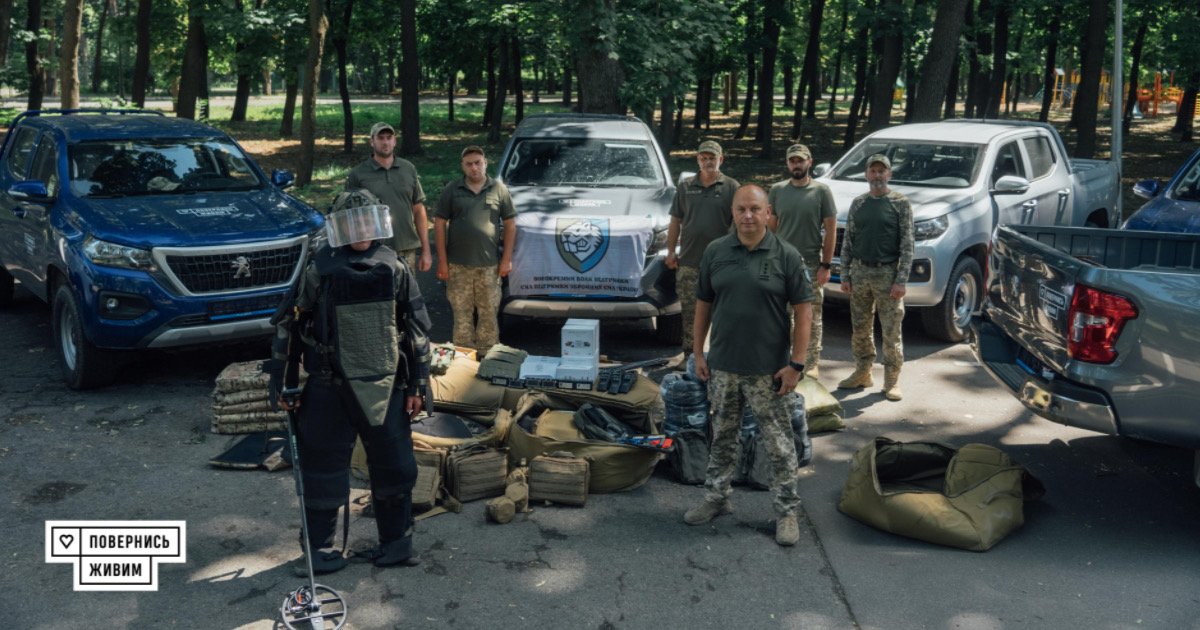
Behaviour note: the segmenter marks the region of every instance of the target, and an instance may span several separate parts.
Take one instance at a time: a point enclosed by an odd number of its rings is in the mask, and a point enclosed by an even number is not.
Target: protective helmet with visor
[[[393,229],[388,206],[384,205],[369,191],[359,189],[346,191],[335,197],[330,214],[326,218],[326,234],[331,246],[338,247],[358,242],[386,239],[393,237]]]

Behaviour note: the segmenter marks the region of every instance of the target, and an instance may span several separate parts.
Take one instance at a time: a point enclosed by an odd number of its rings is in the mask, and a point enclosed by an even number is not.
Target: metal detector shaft
[[[316,587],[305,505],[304,490],[295,427],[298,420],[294,404],[299,394],[299,390],[284,390],[283,395],[284,399],[291,398],[293,405],[287,410],[288,420],[287,425],[294,481],[299,502],[301,515],[303,547],[306,561],[311,592],[313,596],[313,603],[319,608],[319,603],[316,599]]]

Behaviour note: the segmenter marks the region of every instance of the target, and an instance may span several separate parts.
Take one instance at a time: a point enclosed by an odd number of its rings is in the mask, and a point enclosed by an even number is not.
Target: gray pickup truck
[[[998,227],[991,245],[983,309],[971,322],[971,343],[978,360],[988,372],[1034,413],[1055,422],[1108,434],[1131,437],[1196,450],[1200,474],[1200,354],[1200,235],[1102,229],[1013,225]]]

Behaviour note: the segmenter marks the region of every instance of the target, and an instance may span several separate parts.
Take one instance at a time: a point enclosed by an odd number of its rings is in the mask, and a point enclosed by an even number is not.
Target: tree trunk
[[[874,131],[889,126],[896,81],[898,77],[903,53],[903,39],[897,24],[882,35],[882,53],[879,59],[877,72],[867,125],[868,131]],[[886,4],[893,5],[893,11],[898,13],[900,8],[900,0],[887,0]]]
[[[536,59],[533,68],[534,80],[533,87],[532,104],[540,104],[541,83],[542,75],[540,72],[540,60]]]
[[[44,59],[53,59],[57,57],[56,49],[56,36],[58,32],[55,19],[51,18],[43,18],[43,30],[49,33],[49,38],[46,42],[46,47],[42,54]],[[52,97],[58,95],[57,85],[58,73],[47,71],[45,77],[45,95]]]
[[[512,67],[513,87],[515,99],[515,123],[519,125],[524,116],[524,92],[523,88],[521,54],[518,36],[514,35],[511,42],[512,48]]]
[[[13,0],[0,0],[0,67],[6,66],[9,59],[9,42],[11,34],[11,24],[13,9]]]
[[[1076,98],[1078,103],[1075,109],[1078,128],[1075,157],[1087,159],[1094,156],[1096,149],[1096,132],[1100,83],[1106,38],[1106,28],[1110,19],[1109,0],[1090,0],[1086,32],[1086,45],[1081,47],[1083,51],[1080,82]]]
[[[204,53],[205,47],[205,31],[202,18],[199,14],[189,15],[187,36],[185,46],[178,102],[176,108],[176,115],[181,118],[196,119],[197,101],[201,96],[203,90],[202,86],[206,81],[207,60]]]
[[[301,107],[301,155],[299,171],[296,176],[296,184],[302,186],[311,183],[315,164],[315,147],[316,125],[315,114],[318,84],[321,72],[321,63],[323,58],[325,37],[329,26],[328,18],[324,13],[322,0],[308,0],[309,34],[309,45],[308,56],[303,79],[303,97]]]
[[[295,67],[290,69],[290,76],[285,73],[285,101],[280,130],[280,136],[290,138],[293,134],[293,124],[296,100],[301,80],[301,65],[297,64]]]
[[[1132,60],[1131,69],[1129,77],[1129,89],[1122,117],[1122,128],[1126,133],[1130,130],[1133,111],[1139,95],[1139,81],[1141,57],[1148,27],[1148,19],[1144,17],[1138,28],[1131,54]]]
[[[562,79],[562,94],[561,103],[563,107],[570,107],[572,98],[572,88],[573,78],[572,63],[564,64]]]
[[[99,93],[102,79],[102,46],[105,27],[110,10],[113,4],[112,0],[102,0],[102,10],[98,24],[94,50],[93,71],[91,85],[91,92],[95,94]],[[8,18],[0,18],[0,29],[4,29],[4,35],[0,39],[0,45],[7,49],[7,28]],[[11,0],[2,0],[3,4],[11,7]]]
[[[498,55],[500,64],[497,85],[495,104],[491,112],[487,142],[492,145],[500,142],[500,131],[506,98],[506,91],[510,83],[510,63],[509,38],[501,35],[498,47]]]
[[[668,95],[662,98],[660,104],[661,110],[658,132],[660,146],[664,154],[669,154],[673,143],[672,135],[673,127],[672,123],[674,116],[674,96]]]
[[[836,100],[841,81],[843,55],[846,44],[845,34],[848,28],[849,12],[850,1],[843,2],[843,9],[842,14],[843,18],[841,28],[838,32],[838,48],[836,56],[828,115],[828,120],[832,122],[834,117]]]
[[[1189,143],[1193,142],[1194,116],[1198,91],[1197,86],[1200,82],[1200,72],[1194,72],[1190,78],[1190,85],[1185,89],[1177,115],[1177,124],[1181,143]]]
[[[46,71],[44,67],[40,62],[39,48],[40,40],[36,38],[26,42],[26,67],[30,77],[29,89],[26,109],[31,110],[41,109],[45,91]],[[27,16],[26,29],[35,33],[39,33],[41,28],[41,0],[27,0]]]
[[[79,105],[80,84],[78,67],[79,63],[79,48],[82,35],[82,0],[67,0],[64,4],[62,45],[59,58],[62,90],[61,91],[61,106],[65,109],[77,109]]]
[[[939,0],[937,12],[928,50],[922,63],[920,74],[920,82],[915,100],[912,118],[912,122],[930,122],[938,120],[938,115],[944,100],[952,103],[945,87],[951,83],[951,73],[956,69],[959,49],[959,39],[966,10],[967,0]]]
[[[138,0],[138,6],[136,18],[136,47],[132,93],[132,100],[135,106],[144,108],[150,69],[150,53],[151,41],[150,36],[151,0]]]
[[[781,28],[776,16],[787,14],[783,0],[769,0],[763,11],[763,33],[764,45],[762,55],[762,66],[759,78],[759,110],[756,128],[756,139],[762,142],[760,158],[771,158],[773,133],[775,68]],[[812,0],[817,3],[825,0]]]
[[[975,105],[978,95],[977,91],[978,83],[977,79],[981,69],[979,38],[975,28],[975,21],[976,5],[975,0],[968,0],[965,21],[965,33],[967,57],[966,93],[964,103],[964,118],[972,118],[975,112]]]
[[[782,104],[783,108],[795,108],[795,103],[792,92],[795,86],[795,74],[793,64],[784,62],[782,70],[784,100]]]
[[[984,110],[984,117],[993,119],[998,117],[1000,104],[1004,94],[1004,88],[1007,71],[1006,59],[1008,48],[1008,36],[1011,11],[1009,0],[998,0],[994,7],[995,13],[993,50],[993,65],[989,83],[987,104]]]
[[[950,119],[955,117],[956,102],[960,84],[961,56],[957,51],[954,57],[953,65],[948,77],[945,87],[945,107],[943,114],[943,119]]]
[[[1048,39],[1045,66],[1043,77],[1043,97],[1038,120],[1043,123],[1047,122],[1050,108],[1053,102],[1056,75],[1056,61],[1058,42],[1061,29],[1061,11],[1051,9],[1052,15],[1047,35]]]
[[[992,32],[986,29],[990,20],[994,20],[994,12],[991,0],[980,0],[979,7],[978,23],[982,23],[981,27],[982,31],[978,35],[977,45],[980,57],[993,58],[993,45]],[[990,75],[985,69],[981,68],[976,73],[974,80],[976,84],[975,89],[975,99],[973,109],[969,115],[974,118],[984,118],[989,100]]]
[[[857,52],[854,92],[850,108],[846,131],[844,137],[844,150],[849,150],[853,145],[860,108],[866,99],[867,77],[867,67],[869,52],[869,33],[866,19],[859,19],[854,48]]]
[[[618,90],[625,81],[625,73],[616,56],[616,43],[609,38],[600,39],[600,31],[593,29],[583,32],[584,40],[581,44],[576,60],[576,65],[580,94],[580,112],[588,113],[622,114],[626,110],[619,98]],[[613,22],[616,0],[584,0],[568,4],[575,4],[575,16],[582,24],[599,24]]]
[[[347,50],[347,39],[349,32],[353,8],[353,0],[344,0],[344,4],[341,24],[332,40],[335,49],[338,66],[338,84],[343,110],[343,151],[348,154],[354,153],[354,131],[353,114],[351,106],[347,70],[348,57]]]
[[[401,131],[400,153],[404,155],[413,155],[421,152],[420,138],[419,93],[420,65],[418,55],[418,44],[416,28],[416,0],[400,0],[401,49],[402,59],[401,84]]]
[[[452,70],[448,72],[447,85],[448,107],[448,116],[447,120],[451,122],[455,121],[455,116],[454,107],[457,88],[457,70]]]
[[[490,43],[487,48],[486,69],[486,95],[484,112],[481,124],[482,128],[487,128],[490,124],[492,116],[492,111],[496,104],[496,75],[495,60],[496,46]]]
[[[745,106],[742,113],[740,125],[735,135],[735,139],[741,139],[745,137],[750,121],[754,92],[753,86],[755,85],[756,71],[755,56],[752,52],[747,54],[747,72],[748,76]]]

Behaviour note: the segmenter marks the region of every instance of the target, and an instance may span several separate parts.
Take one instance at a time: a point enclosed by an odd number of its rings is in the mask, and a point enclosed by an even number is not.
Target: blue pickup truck
[[[229,135],[203,123],[135,110],[44,110],[22,113],[11,124],[0,151],[0,308],[12,301],[15,282],[51,305],[53,344],[61,361],[64,379],[73,390],[100,386],[112,381],[120,351],[205,345],[270,334],[267,319],[298,272],[323,224],[319,212],[284,192],[294,179],[290,173],[276,170],[269,179]]]

